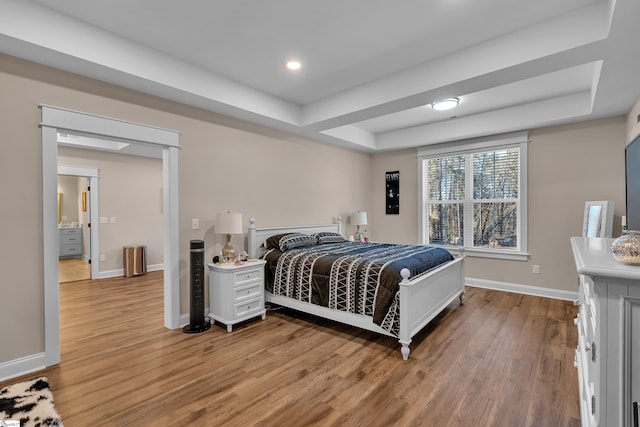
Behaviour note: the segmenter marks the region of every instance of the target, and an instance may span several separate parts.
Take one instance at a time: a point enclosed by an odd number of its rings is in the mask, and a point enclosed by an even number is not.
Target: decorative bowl
[[[613,242],[611,248],[613,256],[619,262],[630,265],[640,265],[640,231],[632,230],[625,230],[622,235]]]

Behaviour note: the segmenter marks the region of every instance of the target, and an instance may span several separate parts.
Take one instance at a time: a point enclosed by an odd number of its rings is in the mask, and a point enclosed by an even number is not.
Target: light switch
[[[192,229],[194,230],[198,230],[199,228],[199,219],[192,219]]]
[[[103,262],[107,259],[106,258],[105,254],[100,254],[99,258],[101,262]]]
[[[116,222],[116,217],[111,217],[110,220],[111,224],[115,224]]]
[[[103,224],[107,224],[108,222],[108,218],[106,217],[100,217],[100,223]]]

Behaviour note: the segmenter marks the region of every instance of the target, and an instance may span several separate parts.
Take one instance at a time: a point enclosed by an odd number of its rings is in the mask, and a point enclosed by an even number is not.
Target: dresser
[[[264,320],[266,316],[264,300],[264,259],[244,263],[240,266],[233,264],[208,264],[209,272],[209,317],[213,320],[225,324],[230,333],[234,324],[259,316]]]
[[[637,404],[640,400],[640,266],[630,266],[618,262],[612,257],[611,244],[615,239],[572,237],[571,245],[579,278],[579,312],[574,322],[578,330],[578,346],[575,353],[575,364],[578,370],[581,419],[583,426],[617,427],[637,425]]]
[[[59,247],[59,257],[82,257],[82,227],[61,227],[58,229]]]

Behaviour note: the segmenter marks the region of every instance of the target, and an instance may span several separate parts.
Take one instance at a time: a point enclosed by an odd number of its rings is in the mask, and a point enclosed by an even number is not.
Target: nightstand
[[[249,261],[240,266],[232,264],[208,264],[209,272],[209,318],[227,325],[227,331],[231,333],[233,325],[248,319],[259,316],[264,320],[266,316],[266,311],[264,301],[264,260]]]

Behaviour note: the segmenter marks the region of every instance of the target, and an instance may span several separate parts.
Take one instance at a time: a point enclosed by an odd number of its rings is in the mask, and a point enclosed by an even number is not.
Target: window
[[[453,251],[460,248],[472,255],[519,259],[526,259],[526,165],[528,136],[525,131],[493,137],[424,147],[418,150],[421,181],[421,221],[420,240],[424,244],[445,246]]]

